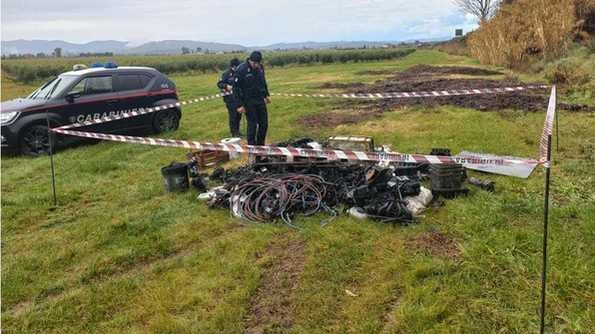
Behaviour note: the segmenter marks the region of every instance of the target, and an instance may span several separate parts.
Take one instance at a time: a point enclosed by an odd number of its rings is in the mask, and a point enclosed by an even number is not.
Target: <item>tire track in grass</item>
[[[327,226],[306,231],[308,244],[307,251],[308,256],[300,284],[295,294],[296,311],[294,317],[294,322],[291,332],[300,333],[342,333],[345,318],[342,312],[350,297],[346,292],[354,287],[359,277],[366,275],[363,271],[362,262],[372,252],[375,241],[385,228],[375,224],[363,223],[347,217],[340,217]]]
[[[304,268],[306,259],[305,248],[305,242],[295,233],[285,232],[271,243],[260,257],[258,262],[264,262],[264,269],[259,286],[250,300],[248,314],[245,320],[245,334],[267,333],[272,332],[285,333],[291,328],[296,305],[293,301],[295,292],[299,285],[299,281]]]
[[[345,293],[348,297],[344,301],[338,321],[340,327],[337,332],[344,333],[378,333],[385,327],[387,323],[392,322],[391,316],[395,309],[399,307],[399,302],[402,292],[402,284],[401,273],[403,269],[403,257],[407,255],[402,236],[410,231],[402,231],[411,227],[400,228],[396,230],[391,227],[378,232],[383,234],[375,237],[373,242],[374,246],[362,260],[360,268]]]

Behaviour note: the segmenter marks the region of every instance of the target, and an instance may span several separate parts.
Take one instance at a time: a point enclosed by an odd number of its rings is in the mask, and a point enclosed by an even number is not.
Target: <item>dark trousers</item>
[[[240,133],[241,113],[237,112],[237,105],[233,104],[226,104],[227,110],[228,108],[229,122],[229,127],[231,134],[232,137],[239,137]]]
[[[246,110],[247,128],[247,140],[249,145],[264,145],[268,126],[268,114],[266,104],[248,104],[245,106]]]

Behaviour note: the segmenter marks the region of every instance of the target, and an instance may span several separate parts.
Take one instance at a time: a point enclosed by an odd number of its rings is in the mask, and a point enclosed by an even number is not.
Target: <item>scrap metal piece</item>
[[[461,194],[465,195],[468,193],[468,189],[464,188],[463,182],[466,178],[466,173],[464,167],[459,164],[435,164],[429,166],[429,173],[431,184],[431,189],[433,194],[442,196],[446,198],[453,198]]]
[[[495,190],[495,182],[490,180],[482,180],[472,177],[471,176],[468,180],[469,183],[489,192],[494,192]]]
[[[333,136],[328,138],[327,142],[327,146],[335,149],[346,150],[357,150],[366,152],[370,152],[374,151],[374,143],[373,138],[369,137],[361,136]]]

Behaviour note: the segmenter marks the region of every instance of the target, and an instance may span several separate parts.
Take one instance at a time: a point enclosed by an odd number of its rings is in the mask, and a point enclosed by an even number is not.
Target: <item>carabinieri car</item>
[[[167,77],[153,68],[143,67],[119,67],[111,62],[106,64],[94,64],[90,69],[83,65],[75,65],[72,71],[64,73],[46,83],[25,98],[20,98],[2,103],[0,108],[1,136],[2,151],[14,151],[27,155],[48,154],[50,147],[50,137],[56,147],[63,147],[78,141],[75,137],[48,134],[47,124],[53,127],[96,119],[106,116],[113,116],[152,107],[178,103],[178,93],[175,84]],[[156,133],[176,130],[179,126],[181,115],[181,108],[168,109],[135,117],[85,127],[83,131],[89,131],[122,134],[130,134],[150,131]]]

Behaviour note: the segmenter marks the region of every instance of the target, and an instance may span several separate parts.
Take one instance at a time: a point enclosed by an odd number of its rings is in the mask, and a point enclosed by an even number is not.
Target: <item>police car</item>
[[[37,155],[49,153],[50,137],[56,147],[66,146],[77,141],[75,137],[48,135],[48,120],[51,127],[92,120],[107,116],[115,116],[123,113],[141,110],[145,108],[178,103],[178,94],[175,84],[163,74],[152,68],[144,67],[119,67],[114,63],[96,64],[89,68],[83,65],[75,65],[72,71],[64,73],[46,83],[25,98],[20,98],[2,103],[0,108],[1,136],[2,151],[14,151],[28,155]],[[181,109],[176,107],[140,116],[85,127],[90,131],[121,134],[134,134],[149,131],[156,133],[176,130],[179,126],[181,115]]]

